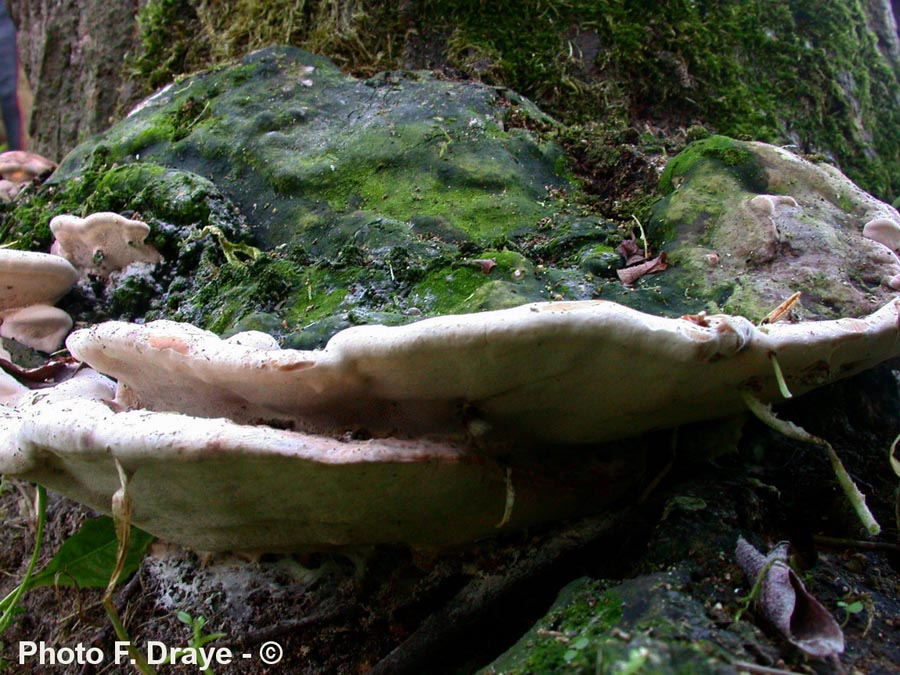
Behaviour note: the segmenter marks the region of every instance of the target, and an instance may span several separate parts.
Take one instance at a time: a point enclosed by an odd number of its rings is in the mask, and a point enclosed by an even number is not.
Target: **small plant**
[[[570,644],[570,648],[564,653],[563,658],[566,663],[570,663],[576,659],[581,652],[591,645],[591,639],[585,636],[581,636],[576,639]]]
[[[175,650],[170,658],[165,663],[171,663],[173,659],[177,662],[185,653],[198,653],[206,644],[224,637],[225,633],[214,633],[203,635],[203,629],[207,621],[204,616],[192,617],[187,611],[179,611],[176,615],[178,619],[192,628],[193,635],[188,641],[188,646]],[[214,675],[213,671],[208,668],[201,671],[206,675]]]
[[[20,583],[5,597],[0,602],[0,636],[4,633],[12,623],[15,617],[20,611],[18,602],[23,593],[30,587],[31,578],[40,555],[43,535],[43,531],[46,520],[46,489],[42,486],[38,485],[36,489],[35,508],[37,523],[35,537],[35,547],[24,576]],[[5,487],[5,480],[1,486]]]
[[[851,617],[856,616],[862,618],[861,615],[865,612],[865,625],[862,632],[863,638],[867,635],[872,626],[876,611],[872,598],[867,593],[849,593],[844,599],[837,601],[837,607],[841,608],[844,612],[844,617],[841,623],[842,628],[850,621]]]
[[[841,623],[841,627],[845,627],[852,615],[860,614],[864,609],[864,605],[861,601],[857,600],[851,602],[843,601],[837,601],[837,606],[843,609],[845,613],[844,618]]]

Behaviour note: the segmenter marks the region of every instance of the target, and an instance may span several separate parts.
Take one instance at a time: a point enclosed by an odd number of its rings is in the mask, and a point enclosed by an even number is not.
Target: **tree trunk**
[[[108,127],[139,94],[125,76],[125,57],[134,51],[138,41],[136,16],[141,0],[7,0],[7,6],[17,26],[20,58],[34,95],[34,104],[29,131],[32,139],[30,149],[58,161],[79,142]]]

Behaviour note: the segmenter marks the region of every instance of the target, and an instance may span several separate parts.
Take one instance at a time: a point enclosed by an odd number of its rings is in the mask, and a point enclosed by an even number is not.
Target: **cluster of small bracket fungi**
[[[155,264],[161,260],[159,252],[143,242],[151,230],[145,223],[127,218],[115,213],[101,212],[82,218],[70,215],[55,216],[49,224],[55,239],[50,254],[5,248],[0,249],[0,336],[15,340],[31,348],[48,353],[58,350],[73,326],[73,321],[65,311],[54,306],[79,281],[92,276],[108,280],[111,275],[138,264]]]
[[[40,180],[51,173],[56,169],[56,163],[38,154],[19,150],[0,152],[0,201],[11,202],[26,187],[36,180]]]

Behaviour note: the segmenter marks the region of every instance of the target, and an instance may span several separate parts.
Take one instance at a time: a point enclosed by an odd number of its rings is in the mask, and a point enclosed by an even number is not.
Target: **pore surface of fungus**
[[[562,518],[597,508],[623,494],[637,475],[634,460],[579,461],[575,481],[495,461],[459,444],[418,439],[345,440],[259,426],[240,425],[226,419],[203,419],[144,410],[122,411],[110,404],[115,384],[88,368],[70,380],[34,395],[11,391],[16,407],[0,406],[0,472],[35,481],[107,513],[119,483],[115,462],[129,475],[129,492],[133,505],[132,521],[155,535],[201,550],[296,551],[399,542],[427,548],[458,544],[507,529]]]

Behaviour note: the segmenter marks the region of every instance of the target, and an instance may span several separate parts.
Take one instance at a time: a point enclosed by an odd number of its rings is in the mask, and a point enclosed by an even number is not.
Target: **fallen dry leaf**
[[[68,379],[80,368],[81,363],[70,356],[61,356],[50,359],[40,366],[32,368],[24,368],[6,359],[0,358],[0,369],[11,375],[22,384],[31,388],[38,388],[45,385],[49,386]]]
[[[633,239],[625,239],[616,247],[615,251],[621,255],[625,261],[625,266],[627,267],[642,263],[647,259],[643,248],[639,246],[637,242]]]
[[[765,556],[744,539],[739,537],[735,553],[738,564],[754,585],[759,584],[759,594],[757,601],[760,613],[790,642],[811,656],[826,658],[839,655],[844,649],[844,637],[840,626],[828,611],[807,591],[799,577],[787,563],[788,542],[780,542]]]
[[[645,262],[618,270],[617,274],[621,282],[627,286],[633,285],[640,278],[648,274],[658,273],[664,271],[668,266],[666,259],[666,253],[662,252],[660,255],[653,259]]]

